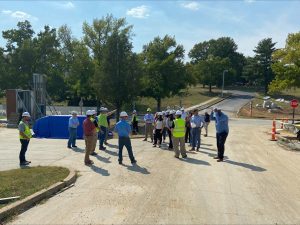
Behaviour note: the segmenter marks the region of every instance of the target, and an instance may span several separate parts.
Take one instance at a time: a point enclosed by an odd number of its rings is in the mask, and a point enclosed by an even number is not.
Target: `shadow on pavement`
[[[110,158],[111,157],[106,158],[99,155],[94,156],[100,161],[101,161],[105,163],[111,163]]]
[[[90,168],[95,172],[102,175],[103,176],[110,176],[109,172],[108,171],[108,170],[103,169],[94,165],[91,165]]]
[[[201,143],[201,145],[208,146],[212,146],[212,144],[209,144]]]
[[[103,151],[110,155],[114,156],[118,156],[118,152],[111,151],[107,149]]]
[[[186,158],[184,159],[180,158],[179,160],[189,163],[199,165],[203,165],[210,166],[211,164],[205,161],[192,158]]]
[[[108,147],[118,149],[118,145],[111,144],[107,143],[107,145]]]
[[[141,173],[147,175],[151,173],[146,169],[147,168],[142,167],[137,164],[135,164],[128,166],[130,165],[124,165],[124,164],[122,165],[128,169],[128,170]]]
[[[230,164],[243,167],[249,169],[253,171],[259,172],[263,172],[267,170],[266,169],[258,166],[256,166],[249,164],[245,163],[237,162],[230,160],[226,160],[223,162]]]
[[[72,147],[72,149],[69,149],[75,152],[82,153],[86,152],[85,151],[85,149],[80,148],[76,147]]]
[[[200,148],[207,150],[216,152],[216,150],[214,149],[208,148],[201,146]]]

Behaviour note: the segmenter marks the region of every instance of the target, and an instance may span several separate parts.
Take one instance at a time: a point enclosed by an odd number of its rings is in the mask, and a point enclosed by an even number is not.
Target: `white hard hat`
[[[181,109],[183,112],[185,110],[183,106]]]
[[[182,112],[179,110],[177,110],[175,115],[182,115]]]
[[[162,114],[165,115],[167,113],[164,111],[162,111]]]
[[[93,114],[92,110],[87,110],[86,113],[87,116],[93,115]]]
[[[72,111],[71,114],[72,115],[77,115],[77,112],[76,111]]]
[[[97,114],[96,110],[91,110],[92,114],[93,115]]]
[[[171,114],[175,114],[175,110],[171,110],[170,113]]]
[[[120,117],[127,117],[129,115],[124,111],[123,110],[120,114]]]
[[[136,110],[133,110],[133,113],[136,113]]]
[[[22,117],[31,117],[29,113],[30,112],[23,112],[22,115]]]
[[[158,112],[158,116],[162,116],[164,114],[162,112]]]

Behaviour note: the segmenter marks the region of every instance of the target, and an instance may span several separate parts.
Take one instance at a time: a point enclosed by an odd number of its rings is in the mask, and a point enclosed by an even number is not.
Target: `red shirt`
[[[96,126],[94,124],[89,118],[86,118],[83,123],[83,127],[84,135],[86,136],[90,136],[94,135]]]

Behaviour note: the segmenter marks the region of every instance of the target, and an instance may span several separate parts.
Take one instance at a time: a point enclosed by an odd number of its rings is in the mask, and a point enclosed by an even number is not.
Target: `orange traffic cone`
[[[271,141],[277,141],[276,136],[276,123],[274,118],[273,123],[273,125],[271,135]]]

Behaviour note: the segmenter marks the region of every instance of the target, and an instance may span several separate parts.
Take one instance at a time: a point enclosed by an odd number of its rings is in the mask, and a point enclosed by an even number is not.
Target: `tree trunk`
[[[157,99],[157,112],[160,112],[161,108],[161,98],[157,98],[156,101]]]

